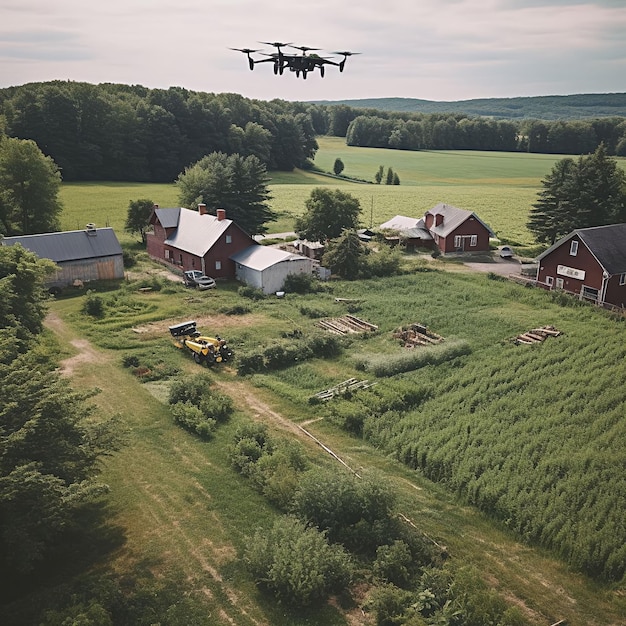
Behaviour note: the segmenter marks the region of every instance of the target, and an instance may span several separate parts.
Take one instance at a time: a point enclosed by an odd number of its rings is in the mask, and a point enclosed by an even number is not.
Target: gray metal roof
[[[181,208],[155,208],[154,212],[160,223],[164,228],[174,228],[178,226],[179,219]]]
[[[494,236],[492,229],[479,218],[474,212],[443,203],[439,203],[433,208],[426,212],[426,214],[439,215],[443,215],[443,222],[440,226],[432,225],[429,231],[442,237],[446,237],[468,219],[472,216],[489,231],[490,236]]]
[[[201,214],[197,211],[184,208],[176,209],[155,209],[156,214],[163,226],[172,227],[177,226],[176,230],[170,237],[165,240],[166,244],[199,257],[204,256],[219,239],[233,222],[228,219],[219,220],[216,216],[208,214]],[[176,223],[173,222],[177,215]]]
[[[244,266],[258,271],[262,271],[281,262],[307,259],[306,257],[286,252],[273,247],[258,245],[253,245],[233,255],[229,258],[237,263]]]
[[[539,256],[537,260],[542,259],[561,245],[577,235],[598,261],[603,268],[611,275],[626,274],[626,224],[614,224],[610,225],[575,230],[559,240]]]
[[[9,237],[2,238],[2,245],[11,245],[20,244],[40,257],[50,259],[57,263],[121,255],[122,249],[112,228],[99,228],[91,230],[68,231]]]
[[[391,219],[384,223],[379,226],[380,229],[390,229],[402,231],[411,229],[419,226],[420,218],[413,218],[405,216],[400,215],[396,215]]]

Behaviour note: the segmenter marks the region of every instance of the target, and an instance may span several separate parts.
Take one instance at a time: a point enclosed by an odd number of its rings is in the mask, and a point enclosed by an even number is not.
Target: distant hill
[[[408,98],[381,98],[329,101],[312,101],[311,104],[334,105],[345,105],[355,108],[363,108],[394,112],[443,113],[457,113],[506,119],[517,119],[521,118],[551,120],[561,119],[566,120],[605,117],[626,117],[626,93],[612,93],[608,94],[586,94],[559,96],[547,96],[481,99],[454,101],[436,101]]]

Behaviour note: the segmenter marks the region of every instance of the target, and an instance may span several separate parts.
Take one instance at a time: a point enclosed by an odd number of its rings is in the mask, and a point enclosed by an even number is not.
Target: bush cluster
[[[238,375],[242,376],[268,370],[278,370],[298,362],[302,362],[314,358],[331,358],[341,353],[341,342],[339,337],[333,335],[321,333],[316,333],[300,340],[277,342],[259,351],[240,355],[238,359]]]
[[[173,418],[180,425],[204,439],[211,437],[218,423],[226,421],[233,412],[233,405],[230,397],[211,390],[210,386],[211,382],[210,378],[204,374],[198,374],[192,377],[180,378],[173,382],[170,390],[169,401]]]
[[[234,436],[234,442],[229,450],[229,459],[234,468],[240,473],[250,479],[256,488],[275,505],[284,510],[288,508],[299,482],[299,476],[307,467],[306,457],[300,445],[290,440],[270,437],[264,424],[250,424],[240,427]]]
[[[266,298],[266,294],[260,289],[252,287],[247,285],[242,285],[244,286],[239,287],[237,291],[238,295],[245,298],[256,301],[257,300],[262,300]]]

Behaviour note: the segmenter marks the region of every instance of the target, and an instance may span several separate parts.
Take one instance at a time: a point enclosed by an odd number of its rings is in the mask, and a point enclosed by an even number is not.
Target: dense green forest
[[[626,118],[616,116],[624,112],[616,107],[615,116],[551,121],[536,119],[503,120],[467,112],[445,113],[391,112],[370,108],[296,102],[251,100],[234,93],[212,94],[173,87],[166,90],[116,84],[93,84],[65,81],[44,82],[0,89],[0,126],[9,137],[34,140],[45,155],[51,157],[59,167],[64,181],[104,181],[171,182],[186,168],[212,152],[258,157],[268,170],[290,170],[311,167],[317,148],[316,136],[325,135],[344,137],[349,145],[410,150],[433,150],[452,149],[518,151],[557,154],[589,154],[602,142],[610,155],[626,155]]]
[[[391,112],[423,113],[428,114],[456,113],[505,119],[574,120],[601,117],[626,116],[626,93],[609,93],[607,94],[587,94],[477,99],[454,101],[434,101],[410,98],[378,98],[331,101],[312,101],[312,103],[322,105],[345,105],[352,108],[365,108]]]

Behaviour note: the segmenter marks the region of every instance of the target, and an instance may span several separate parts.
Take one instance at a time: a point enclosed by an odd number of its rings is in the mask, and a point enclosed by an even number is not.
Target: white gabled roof
[[[443,237],[447,237],[451,233],[469,218],[473,217],[489,231],[490,236],[495,236],[491,228],[477,216],[474,212],[443,203],[439,203],[434,207],[426,212],[426,215],[430,214],[434,216],[441,215],[444,219],[443,224],[437,226],[434,222],[430,229],[431,232]]]
[[[423,223],[420,225],[421,218],[413,218],[400,215],[396,215],[396,216],[384,223],[379,226],[380,229],[389,229],[402,231],[405,230],[409,230],[418,227],[424,227]]]
[[[307,257],[286,252],[280,249],[259,245],[253,245],[229,257],[229,258],[239,264],[258,271],[262,271],[272,266],[285,261],[308,260]]]
[[[199,257],[203,257],[219,239],[233,222],[228,219],[219,220],[215,215],[204,214],[185,208],[180,208],[177,229],[170,237],[166,239],[164,243]]]

